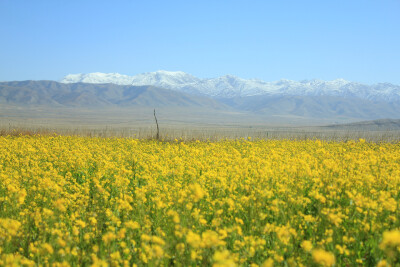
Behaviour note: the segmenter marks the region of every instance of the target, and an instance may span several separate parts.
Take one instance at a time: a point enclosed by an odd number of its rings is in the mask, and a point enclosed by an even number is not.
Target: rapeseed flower
[[[335,258],[333,254],[322,249],[314,249],[312,252],[313,261],[323,266],[333,266],[335,263]]]
[[[189,266],[208,265],[231,265],[258,266],[289,265],[308,266],[317,264],[326,266],[361,265],[379,261],[380,266],[395,265],[399,254],[400,241],[398,211],[400,180],[400,143],[373,143],[365,141],[329,142],[317,140],[238,140],[214,142],[167,142],[114,138],[92,138],[57,136],[0,137],[0,265],[74,266],[78,265],[109,266],[127,266],[134,262],[137,266],[180,264]]]
[[[390,230],[392,231],[387,231],[383,233],[383,238],[379,246],[382,250],[393,249],[395,249],[400,248],[400,231],[398,230]]]

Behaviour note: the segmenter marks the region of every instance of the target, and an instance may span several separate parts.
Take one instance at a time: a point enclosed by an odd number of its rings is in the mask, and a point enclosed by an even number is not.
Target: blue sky
[[[366,83],[389,82],[400,85],[400,0],[386,0],[276,1],[226,1],[222,0],[182,1],[127,1],[121,0],[111,1],[70,0],[44,1],[0,0],[0,80],[15,80],[40,79],[57,80],[70,73],[113,72],[130,75],[159,70],[180,70],[202,78],[209,78],[230,74],[245,78],[257,78],[272,82],[283,78],[292,80],[317,79],[330,80],[339,78]]]

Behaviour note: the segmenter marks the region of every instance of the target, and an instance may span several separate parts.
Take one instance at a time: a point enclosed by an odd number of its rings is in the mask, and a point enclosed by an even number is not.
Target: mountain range
[[[175,72],[167,71],[157,71],[155,72],[145,73],[133,76],[123,75],[116,73],[105,73],[71,74],[66,76],[59,82],[64,83],[75,83],[79,82],[88,83],[111,83],[121,85],[132,85],[136,86],[149,85],[197,95],[201,95],[216,98],[223,98],[244,97],[260,95],[275,96],[331,96],[349,98],[357,98],[375,101],[395,102],[400,101],[400,86],[387,83],[381,83],[370,85],[347,81],[343,79],[338,79],[331,81],[313,80],[297,81],[285,80],[285,79],[273,82],[268,82],[257,79],[244,79],[230,75],[209,79],[201,79],[189,74],[179,71]]]
[[[32,106],[87,108],[131,108],[135,107],[179,109],[179,113],[183,111],[188,120],[193,109],[198,108],[206,110],[202,119],[205,123],[211,114],[222,114],[234,122],[234,114],[240,114],[240,118],[261,118],[260,121],[271,121],[271,118],[279,122],[307,119],[329,122],[352,122],[362,120],[372,120],[389,118],[394,119],[400,119],[400,86],[387,83],[381,83],[373,85],[367,85],[340,79],[329,81],[314,80],[308,81],[297,81],[283,80],[270,82],[254,79],[244,79],[229,75],[210,79],[202,79],[183,72],[158,71],[131,76],[114,73],[69,74],[59,81],[20,81],[0,82],[0,108],[5,105],[23,107]],[[5,109],[0,109],[0,116],[7,116],[3,114]]]
[[[38,105],[52,106],[91,107],[107,107],[112,106],[127,107],[131,106],[160,107],[192,107],[221,108],[221,103],[211,98],[200,96],[195,96],[188,94],[167,89],[147,85],[139,86],[110,84],[74,83],[68,84],[51,81],[15,81],[0,83],[0,103],[6,104],[25,105],[29,105],[33,106]]]

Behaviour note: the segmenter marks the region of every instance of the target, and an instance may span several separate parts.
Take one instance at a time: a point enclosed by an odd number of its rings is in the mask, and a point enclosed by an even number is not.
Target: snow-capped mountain
[[[151,85],[161,87],[169,88],[181,85],[196,83],[201,80],[189,74],[179,71],[175,72],[169,71],[160,71],[139,74],[134,76],[123,75],[118,73],[100,73],[98,72],[86,74],[70,74],[64,77],[61,81],[63,83],[75,83],[79,82],[88,83],[111,83],[121,85],[136,85],[134,86]]]
[[[67,75],[63,78],[61,82],[64,83],[75,83],[79,82],[86,83],[111,83],[121,85],[125,85],[132,84],[132,76],[124,75],[122,75],[118,73],[104,73],[94,72],[96,73],[82,74],[71,74]]]
[[[297,81],[283,80],[268,82],[256,79],[244,79],[230,75],[209,79],[201,79],[189,74],[179,71],[175,72],[169,71],[156,71],[133,76],[123,75],[116,73],[107,73],[71,74],[64,77],[61,81],[63,83],[75,83],[79,82],[88,83],[111,83],[121,85],[151,85],[188,93],[219,98],[226,98],[241,97],[261,95],[282,95],[305,96],[334,96],[350,98],[359,98],[371,100],[395,102],[400,101],[400,86],[387,83],[381,83],[373,85],[367,85],[340,79],[330,81],[314,80]]]

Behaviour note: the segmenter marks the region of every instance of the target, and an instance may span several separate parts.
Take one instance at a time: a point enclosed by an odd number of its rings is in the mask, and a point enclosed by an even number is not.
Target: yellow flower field
[[[370,143],[363,140],[343,142],[305,141],[253,141],[245,140],[210,142],[165,142],[128,139],[49,136],[0,137],[0,265],[50,266],[165,266],[169,265],[188,266],[400,266],[400,143]]]

